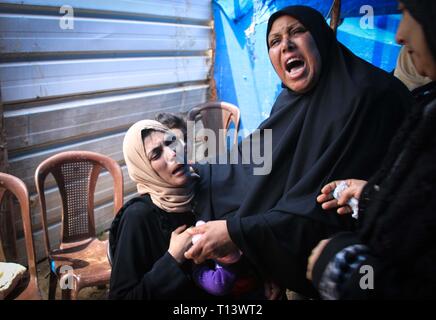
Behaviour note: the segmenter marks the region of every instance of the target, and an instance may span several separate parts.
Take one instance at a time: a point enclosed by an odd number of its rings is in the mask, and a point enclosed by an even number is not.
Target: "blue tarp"
[[[246,134],[255,129],[264,119],[268,117],[272,106],[280,90],[280,81],[271,66],[266,48],[266,42],[265,37],[267,20],[271,14],[279,9],[291,4],[302,4],[314,7],[326,16],[331,6],[331,1],[273,0],[213,0],[213,11],[215,22],[216,44],[216,56],[214,74],[217,87],[218,99],[238,105],[241,111],[242,127],[246,130]],[[397,1],[342,0],[341,17],[345,18],[338,29],[337,38],[357,55],[379,67],[388,71],[393,70],[400,47],[395,42],[395,34],[400,18],[397,9]],[[362,5],[371,5],[375,15],[373,28],[362,29],[360,23],[367,11],[359,12]]]
[[[267,8],[274,12],[289,5],[307,5],[317,9],[319,11],[325,16],[328,14],[333,1],[319,0],[291,0],[226,0],[213,0],[223,11],[228,18],[236,22],[245,16],[252,13],[254,8]],[[361,15],[360,8],[363,6],[371,6],[374,10],[374,14],[379,15],[393,14],[397,13],[398,1],[394,0],[341,0],[341,17],[355,17]]]

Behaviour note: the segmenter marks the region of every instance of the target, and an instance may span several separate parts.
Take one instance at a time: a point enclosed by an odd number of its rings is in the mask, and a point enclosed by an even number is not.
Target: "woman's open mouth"
[[[172,172],[173,175],[179,176],[184,174],[185,172],[185,166],[182,164],[178,165],[177,166]]]
[[[288,78],[295,79],[299,77],[304,73],[306,65],[305,61],[299,58],[294,57],[296,58],[291,58],[286,61],[286,63],[285,67],[288,74]]]

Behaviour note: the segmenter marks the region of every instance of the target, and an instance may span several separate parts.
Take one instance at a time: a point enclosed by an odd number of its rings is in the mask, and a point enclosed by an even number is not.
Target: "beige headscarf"
[[[418,73],[409,54],[404,46],[403,46],[400,51],[397,61],[396,67],[394,71],[394,75],[404,83],[408,88],[411,91],[432,81],[430,78],[422,76]]]
[[[144,146],[141,135],[142,130],[147,129],[168,133],[169,129],[157,121],[151,120],[142,120],[132,125],[127,132],[124,138],[123,145],[123,152],[129,175],[132,180],[137,183],[137,189],[140,194],[150,193],[151,199],[156,206],[168,212],[186,212],[192,210],[191,201],[194,197],[194,193],[193,189],[197,175],[193,174],[191,181],[186,187],[176,187],[164,181],[152,167],[150,161],[146,155]]]

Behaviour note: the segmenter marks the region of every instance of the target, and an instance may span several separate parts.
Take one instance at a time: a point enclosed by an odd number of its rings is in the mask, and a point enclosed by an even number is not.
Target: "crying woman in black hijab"
[[[390,141],[406,114],[406,108],[410,103],[409,92],[397,79],[357,57],[337,41],[322,15],[315,10],[305,6],[290,6],[273,14],[269,19],[266,38],[270,60],[282,83],[283,89],[272,108],[270,117],[263,122],[258,129],[272,129],[272,140],[271,171],[265,175],[253,175],[254,164],[197,165],[201,178],[196,199],[196,212],[204,220],[215,220],[191,230],[204,235],[185,255],[197,262],[225,255],[238,249],[264,280],[271,280],[283,286],[306,295],[316,295],[311,285],[305,278],[306,262],[311,250],[320,240],[337,231],[353,228],[352,218],[325,213],[316,201],[318,191],[326,182],[351,176],[366,179],[374,173],[384,157]],[[249,136],[241,145],[253,137]],[[239,147],[235,152],[242,152]]]

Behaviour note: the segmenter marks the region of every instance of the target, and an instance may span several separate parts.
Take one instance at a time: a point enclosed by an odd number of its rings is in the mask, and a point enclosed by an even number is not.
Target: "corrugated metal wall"
[[[33,178],[36,167],[44,159],[59,152],[69,150],[89,150],[105,154],[118,161],[123,167],[126,199],[136,192],[134,184],[129,179],[122,158],[122,140],[125,132],[131,124],[141,119],[153,118],[156,112],[185,112],[194,106],[207,100],[211,62],[212,29],[211,24],[211,5],[209,0],[134,0],[92,1],[20,0],[16,1],[0,1],[0,81],[7,143],[9,172],[24,180],[32,195],[31,205],[38,259],[43,257],[40,208],[35,193]],[[95,216],[98,232],[108,228],[113,218],[112,195],[112,180],[103,173],[97,187]],[[57,190],[52,180],[48,180],[49,190],[47,195],[49,231],[52,241],[57,244],[60,234],[61,209]],[[61,29],[64,25],[72,26],[64,13],[60,13],[60,6],[70,4],[74,11],[73,29]],[[16,216],[18,255],[24,257],[21,220]]]

